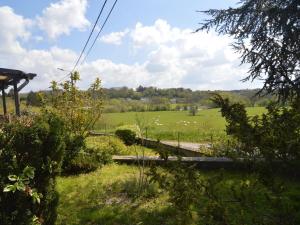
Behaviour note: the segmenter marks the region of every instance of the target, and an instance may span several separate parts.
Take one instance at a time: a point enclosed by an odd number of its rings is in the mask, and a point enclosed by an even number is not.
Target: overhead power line
[[[95,29],[102,14],[104,9],[107,2],[107,0],[105,0],[103,4],[102,5],[101,9],[95,22],[92,29],[86,42],[81,52],[79,57],[76,62],[71,72],[71,73],[74,72],[74,71],[78,65],[83,54],[88,44]]]
[[[87,58],[89,54],[94,46],[101,33],[107,22],[111,14],[114,9],[116,4],[118,1],[119,0],[115,0],[115,1],[104,22],[102,26],[94,40],[92,44],[84,58],[81,63],[82,65],[83,63]]]

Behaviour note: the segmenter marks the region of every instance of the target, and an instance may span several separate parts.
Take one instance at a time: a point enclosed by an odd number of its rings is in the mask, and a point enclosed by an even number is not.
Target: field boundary
[[[226,169],[245,168],[248,166],[247,165],[242,159],[238,160],[233,160],[229,158],[223,157],[183,157],[169,156],[168,159],[164,159],[158,156],[113,156],[113,161],[120,163],[133,164],[138,164],[142,161],[148,165],[162,165],[168,162],[178,162],[179,159],[181,164],[187,164],[194,165],[198,168],[205,169]]]
[[[162,141],[156,141],[156,140],[140,138],[139,140],[138,138],[138,143],[143,146],[146,147],[157,150],[157,151],[164,152],[168,153],[172,155],[176,155],[188,157],[199,157],[204,155],[199,151],[194,149],[189,148],[185,148],[179,145],[180,146],[172,145],[174,144],[165,143]]]
[[[142,138],[138,138],[137,141],[138,144],[158,151],[159,152],[163,152],[170,155],[176,155],[188,157],[200,157],[204,155],[198,150],[198,149],[185,147],[180,145],[180,143],[179,142],[179,146],[173,143],[168,143],[168,141],[160,141],[149,139]],[[89,134],[91,136],[116,136],[113,134],[105,133],[101,132],[90,131]],[[207,147],[209,147],[205,144],[202,145]]]

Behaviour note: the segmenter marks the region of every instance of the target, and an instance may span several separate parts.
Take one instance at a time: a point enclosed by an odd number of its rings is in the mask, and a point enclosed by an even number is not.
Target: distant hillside
[[[215,91],[202,91],[198,90],[194,91],[190,89],[182,88],[170,88],[162,89],[154,87],[146,87],[140,86],[135,89],[126,87],[108,88],[104,88],[102,98],[104,98],[104,112],[115,112],[138,111],[154,111],[177,110],[187,110],[192,106],[199,108],[212,108],[216,107],[210,98],[216,93],[228,98],[233,102],[240,102],[247,106],[266,106],[270,101],[275,99],[275,97],[269,95],[261,97],[257,96],[259,89],[253,89],[237,90],[225,91],[221,90]],[[23,94],[22,98],[29,104],[33,104],[38,107],[38,99],[33,92],[27,94]],[[51,91],[43,91],[43,93],[46,97],[51,95]]]

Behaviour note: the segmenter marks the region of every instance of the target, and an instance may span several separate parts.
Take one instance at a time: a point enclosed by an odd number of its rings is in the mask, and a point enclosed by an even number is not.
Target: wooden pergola
[[[13,88],[15,104],[15,109],[16,115],[20,116],[20,104],[19,93],[29,82],[29,80],[32,80],[36,75],[37,74],[30,73],[26,73],[22,71],[18,70],[8,69],[4,68],[0,68],[0,86],[2,93],[2,99],[4,116],[8,115],[7,114],[6,98],[6,94],[5,89],[6,89],[10,86],[14,87]],[[23,79],[23,83],[21,83],[18,87],[18,85]]]

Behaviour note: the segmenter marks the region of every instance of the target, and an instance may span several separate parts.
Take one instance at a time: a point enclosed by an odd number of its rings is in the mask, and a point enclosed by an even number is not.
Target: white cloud
[[[7,6],[2,6],[4,7],[0,7],[0,55],[4,56],[6,54],[12,53],[16,53],[16,54],[21,52],[24,51],[20,43],[20,40],[28,40],[31,34],[30,33],[27,29],[28,28],[32,25],[32,21],[28,19],[26,19],[19,15],[15,14],[13,9]]]
[[[239,80],[245,76],[247,67],[238,67],[239,61],[238,57],[228,46],[231,40],[226,37],[220,37],[213,33],[193,33],[188,29],[181,29],[173,27],[163,20],[158,20],[151,26],[143,26],[140,22],[131,30],[126,30],[107,35],[107,42],[115,44],[122,44],[122,40],[125,35],[129,34],[130,41],[136,50],[145,54],[145,60],[138,59],[135,64],[115,63],[113,61],[105,59],[97,59],[93,61],[84,63],[79,69],[82,79],[80,86],[86,88],[96,77],[100,77],[106,87],[124,86],[133,87],[137,87],[138,85],[164,87],[186,87],[194,89],[230,89],[247,88],[249,84],[242,84]],[[70,49],[65,49],[55,46],[41,50],[24,48],[19,40],[30,37],[29,29],[32,22],[14,13],[12,9],[7,7],[0,7],[0,39],[3,45],[0,45],[0,65],[9,68],[19,69],[29,72],[37,73],[39,75],[26,87],[25,92],[31,89],[36,90],[48,88],[51,80],[59,80],[64,77],[68,73],[57,70],[58,67],[70,70],[79,55]]]
[[[59,2],[50,4],[50,6],[43,10],[42,16],[37,18],[40,29],[44,30],[51,39],[54,39],[64,34],[66,35],[70,34],[71,30],[74,29],[83,30],[88,27],[90,23],[85,16],[86,11],[87,7],[87,0],[60,0]]]
[[[171,43],[176,41],[181,38],[186,33],[191,33],[191,30],[185,29],[187,30],[181,30],[178,28],[172,28],[167,22],[167,21],[161,19],[157,19],[153,26],[144,26],[140,23],[137,23],[134,30],[131,32],[131,36],[136,47],[144,47],[145,45],[160,44]]]
[[[109,34],[103,36],[100,40],[105,43],[111,44],[118,45],[122,44],[122,41],[124,37],[128,34],[129,30],[127,28],[125,31],[117,32],[113,32]]]
[[[246,66],[240,67],[239,64],[240,60],[238,55],[230,48],[231,39],[225,36],[219,36],[213,32],[201,32],[195,33],[188,29],[181,29],[173,27],[163,20],[158,19],[152,26],[144,26],[139,22],[131,32],[133,46],[140,51],[146,52],[150,50],[145,65],[145,69],[151,74],[156,76],[154,84],[160,87],[166,87],[183,86],[195,89],[235,89],[248,87],[250,83],[244,84],[239,81],[246,76],[247,69]],[[253,84],[252,87],[257,87],[257,84]]]

